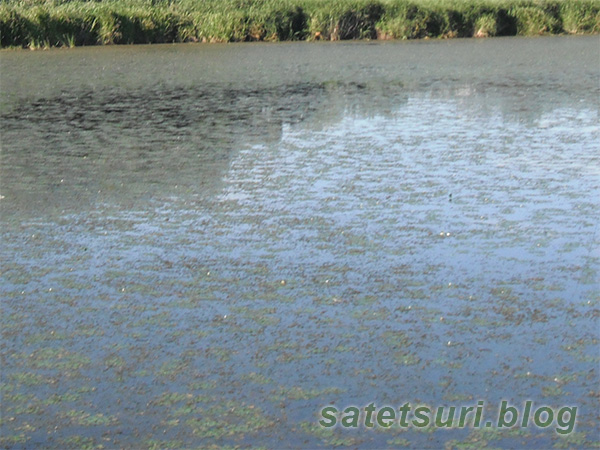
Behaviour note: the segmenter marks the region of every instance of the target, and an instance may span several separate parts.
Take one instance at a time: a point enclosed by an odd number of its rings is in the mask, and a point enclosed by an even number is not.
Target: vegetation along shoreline
[[[5,0],[0,3],[0,31],[1,47],[41,48],[91,45],[194,42],[233,42],[256,41],[442,38],[558,34],[594,34],[600,32],[600,0],[120,0],[96,1],[74,0]]]

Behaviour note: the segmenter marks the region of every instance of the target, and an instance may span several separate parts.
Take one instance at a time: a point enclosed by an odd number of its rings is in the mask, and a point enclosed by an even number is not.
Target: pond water
[[[9,448],[222,447],[308,448],[342,446],[377,448],[591,447],[598,444],[599,376],[600,161],[598,36],[420,42],[137,46],[1,53],[1,319],[2,394],[1,445]],[[474,406],[485,400],[485,419],[495,420],[502,399],[521,408],[525,400],[554,408],[578,406],[576,428],[562,436],[556,426],[520,428],[321,428],[321,407],[427,405],[432,406]]]

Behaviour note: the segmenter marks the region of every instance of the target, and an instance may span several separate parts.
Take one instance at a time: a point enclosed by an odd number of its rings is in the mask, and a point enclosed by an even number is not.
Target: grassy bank
[[[73,0],[7,0],[0,2],[0,34],[2,47],[24,47],[35,48],[107,44],[186,42],[195,41],[212,42],[310,40],[449,38],[453,37],[600,33],[600,0],[121,0],[95,1]]]

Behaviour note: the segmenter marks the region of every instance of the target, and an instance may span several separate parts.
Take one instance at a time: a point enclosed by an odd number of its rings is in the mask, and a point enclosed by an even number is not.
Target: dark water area
[[[599,445],[599,254],[600,164],[598,36],[397,43],[167,45],[0,53],[1,375],[1,442],[3,448],[216,448],[227,447],[298,448],[333,447],[386,448],[586,448]],[[321,407],[426,405],[473,406],[486,401],[485,420],[495,420],[502,399],[521,408],[525,400],[554,408],[578,406],[576,428],[565,436],[556,432],[558,426],[517,428],[320,428]]]

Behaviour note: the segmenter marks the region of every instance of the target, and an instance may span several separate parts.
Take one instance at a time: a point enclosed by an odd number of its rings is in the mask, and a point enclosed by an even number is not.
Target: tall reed
[[[76,0],[5,0],[0,5],[0,43],[2,47],[26,47],[30,48],[110,44],[159,43],[196,41],[209,42],[311,40],[449,38],[453,37],[600,33],[600,0],[202,0],[102,0],[98,1]]]

